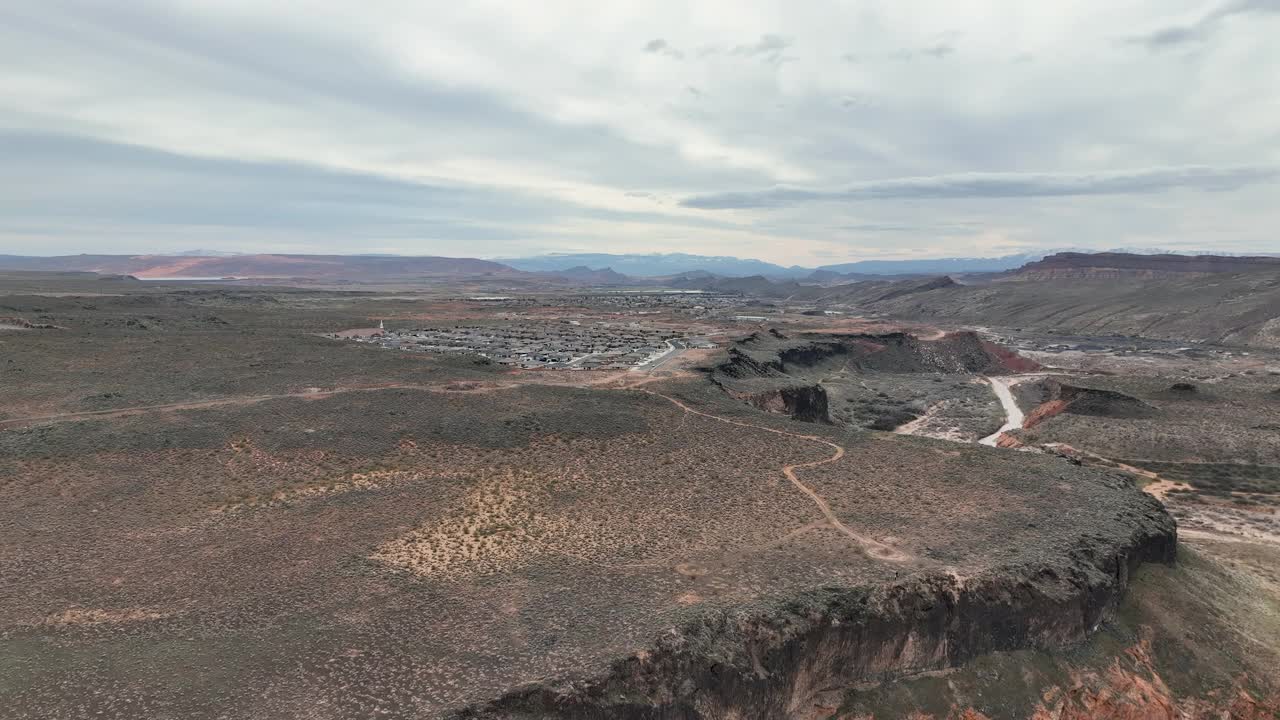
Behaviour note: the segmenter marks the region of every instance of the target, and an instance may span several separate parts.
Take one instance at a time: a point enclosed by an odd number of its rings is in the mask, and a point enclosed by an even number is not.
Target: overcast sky
[[[84,1],[20,0],[0,3],[0,253],[167,252],[196,248],[264,252],[376,252],[503,257],[562,251],[705,253],[810,265],[866,258],[995,255],[1054,247],[1146,247],[1280,253],[1280,0],[1119,0],[1065,2],[877,1],[521,2],[181,0]]]

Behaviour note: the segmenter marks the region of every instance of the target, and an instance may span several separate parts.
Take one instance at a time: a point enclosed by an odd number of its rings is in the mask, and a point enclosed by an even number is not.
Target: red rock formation
[[[984,349],[995,358],[1008,370],[1016,373],[1037,371],[1043,369],[1042,365],[1031,359],[1020,355],[1016,352],[992,342],[983,340],[981,344]]]
[[[1009,280],[1096,279],[1187,277],[1219,273],[1236,273],[1280,269],[1280,258],[1261,256],[1257,257],[1163,255],[1146,255],[1126,253],[1068,253],[1055,254],[1023,266],[1012,274]]]
[[[1070,670],[1070,685],[1057,685],[1046,688],[1027,720],[1273,720],[1280,716],[1280,697],[1258,698],[1245,689],[1243,677],[1228,691],[1210,691],[1205,697],[1179,697],[1163,680],[1152,657],[1150,628],[1145,627],[1139,642],[1128,648],[1105,668],[1076,667]],[[971,707],[954,707],[943,717],[917,712],[904,716],[915,720],[991,720],[988,716]],[[879,715],[847,716],[838,720],[878,720]]]

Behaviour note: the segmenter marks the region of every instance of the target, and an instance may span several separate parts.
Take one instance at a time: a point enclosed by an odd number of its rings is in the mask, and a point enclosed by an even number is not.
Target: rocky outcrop
[[[1040,369],[1037,363],[968,332],[951,333],[928,341],[906,333],[840,335],[834,334],[808,334],[791,337],[772,329],[747,335],[729,348],[723,361],[709,370],[712,381],[732,397],[764,410],[811,422],[831,423],[826,389],[821,385],[830,374],[852,372],[982,374],[1006,374]],[[897,409],[868,427],[888,431],[916,417],[915,413]]]
[[[952,574],[925,574],[880,587],[838,588],[811,592],[762,611],[707,614],[663,636],[651,649],[616,663],[604,677],[542,684],[515,692],[486,706],[466,710],[455,717],[522,720],[531,718],[668,720],[704,718],[798,718],[825,689],[888,680],[959,665],[990,652],[1028,648],[1055,648],[1081,641],[1096,629],[1124,592],[1131,572],[1143,562],[1173,563],[1177,533],[1171,519],[1153,498],[1137,498],[1129,514],[1133,530],[1126,538],[1083,540],[1058,561],[1001,569],[965,579]]]
[[[932,340],[923,340],[909,333],[896,332],[883,334],[827,335],[814,334],[796,338],[760,333],[747,336],[730,348],[725,361],[713,368],[713,375],[736,379],[794,377],[808,377],[815,369],[820,376],[824,368],[832,366],[870,372],[915,373],[999,374],[1037,370],[1041,367],[1031,360],[983,339],[973,332],[954,332]]]
[[[1148,417],[1158,412],[1156,408],[1139,399],[1117,391],[1076,386],[1049,379],[1041,383],[1041,402],[1026,418],[1022,427],[1030,428],[1060,413],[1112,418],[1135,418]]]
[[[733,397],[745,401],[758,409],[771,413],[787,415],[793,419],[806,422],[830,423],[827,393],[821,385],[794,385],[750,393],[726,390]]]
[[[1040,367],[1037,363],[982,339],[975,332],[952,332],[933,340],[923,340],[907,333],[894,333],[872,336],[859,336],[853,339],[854,346],[861,350],[871,349],[852,360],[850,366],[864,371],[898,373],[999,374],[1036,370]]]
[[[1005,717],[1019,717],[1033,720],[1265,720],[1280,718],[1280,695],[1253,684],[1247,672],[1238,674],[1229,682],[1204,683],[1194,689],[1171,687],[1164,676],[1169,649],[1157,652],[1156,648],[1170,640],[1156,628],[1145,624],[1136,628],[1137,641],[1112,654],[1105,665],[1076,655],[1046,659],[1013,652],[989,667],[951,674],[941,695],[951,701],[949,712],[933,714],[920,712],[885,714],[857,712],[876,705],[873,698],[860,699],[856,710],[837,716],[842,720],[869,720],[904,716],[916,720],[993,720]],[[992,677],[991,688],[998,701],[965,692],[975,676]],[[1040,681],[1031,686],[1008,682],[1001,672],[1019,674],[1038,659],[1036,671],[1027,675]],[[1025,714],[1009,711],[1021,705]],[[968,704],[975,702],[988,712]]]

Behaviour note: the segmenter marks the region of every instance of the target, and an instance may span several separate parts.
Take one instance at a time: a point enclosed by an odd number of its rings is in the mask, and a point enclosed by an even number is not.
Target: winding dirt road
[[[844,457],[845,451],[842,446],[818,436],[801,434],[731,419],[696,410],[681,401],[667,395],[651,390],[642,391],[667,400],[686,412],[728,424],[820,443],[833,449],[833,456],[820,460],[783,466],[781,471],[793,486],[808,497],[818,508],[825,518],[826,525],[840,532],[860,544],[869,556],[880,560],[903,562],[911,559],[910,555],[854,531],[839,519],[824,498],[799,480],[795,472],[800,469],[816,467],[835,462]]]
[[[994,393],[1001,403],[1006,414],[1006,422],[994,433],[979,440],[979,444],[996,447],[1001,436],[1008,431],[1021,428],[1024,421],[1024,415],[1012,394],[1011,388],[1026,378],[1015,376],[1013,377],[991,377],[987,379]]]

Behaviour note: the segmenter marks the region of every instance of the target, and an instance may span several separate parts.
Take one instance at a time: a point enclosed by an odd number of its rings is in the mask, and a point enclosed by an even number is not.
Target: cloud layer
[[[1280,13],[1280,0],[1229,0],[1206,12],[1190,22],[1171,25],[1134,38],[1139,43],[1156,50],[1205,42],[1221,29],[1228,21],[1237,16],[1248,16],[1254,14]]]
[[[967,255],[1056,246],[1142,246],[1273,250],[1280,214],[1274,199],[1280,155],[1280,113],[1271,69],[1280,65],[1280,0],[1152,0],[1020,6],[974,1],[697,3],[653,2],[630,8],[551,0],[537,6],[483,1],[442,6],[391,0],[376,11],[335,0],[310,0],[302,6],[232,0],[140,0],[108,6],[86,0],[48,0],[0,7],[0,252],[174,251],[195,247],[506,256],[547,251],[685,251],[756,256],[783,263],[912,255]]]
[[[1082,174],[1010,173],[969,173],[945,176],[894,179],[854,184],[840,189],[824,190],[778,187],[769,190],[696,195],[681,201],[682,206],[706,209],[779,207],[817,201],[866,201],[896,199],[1035,198],[1148,193],[1181,188],[1224,191],[1235,189],[1243,185],[1274,181],[1280,174],[1280,167],[1237,167],[1219,168],[1193,166]]]

